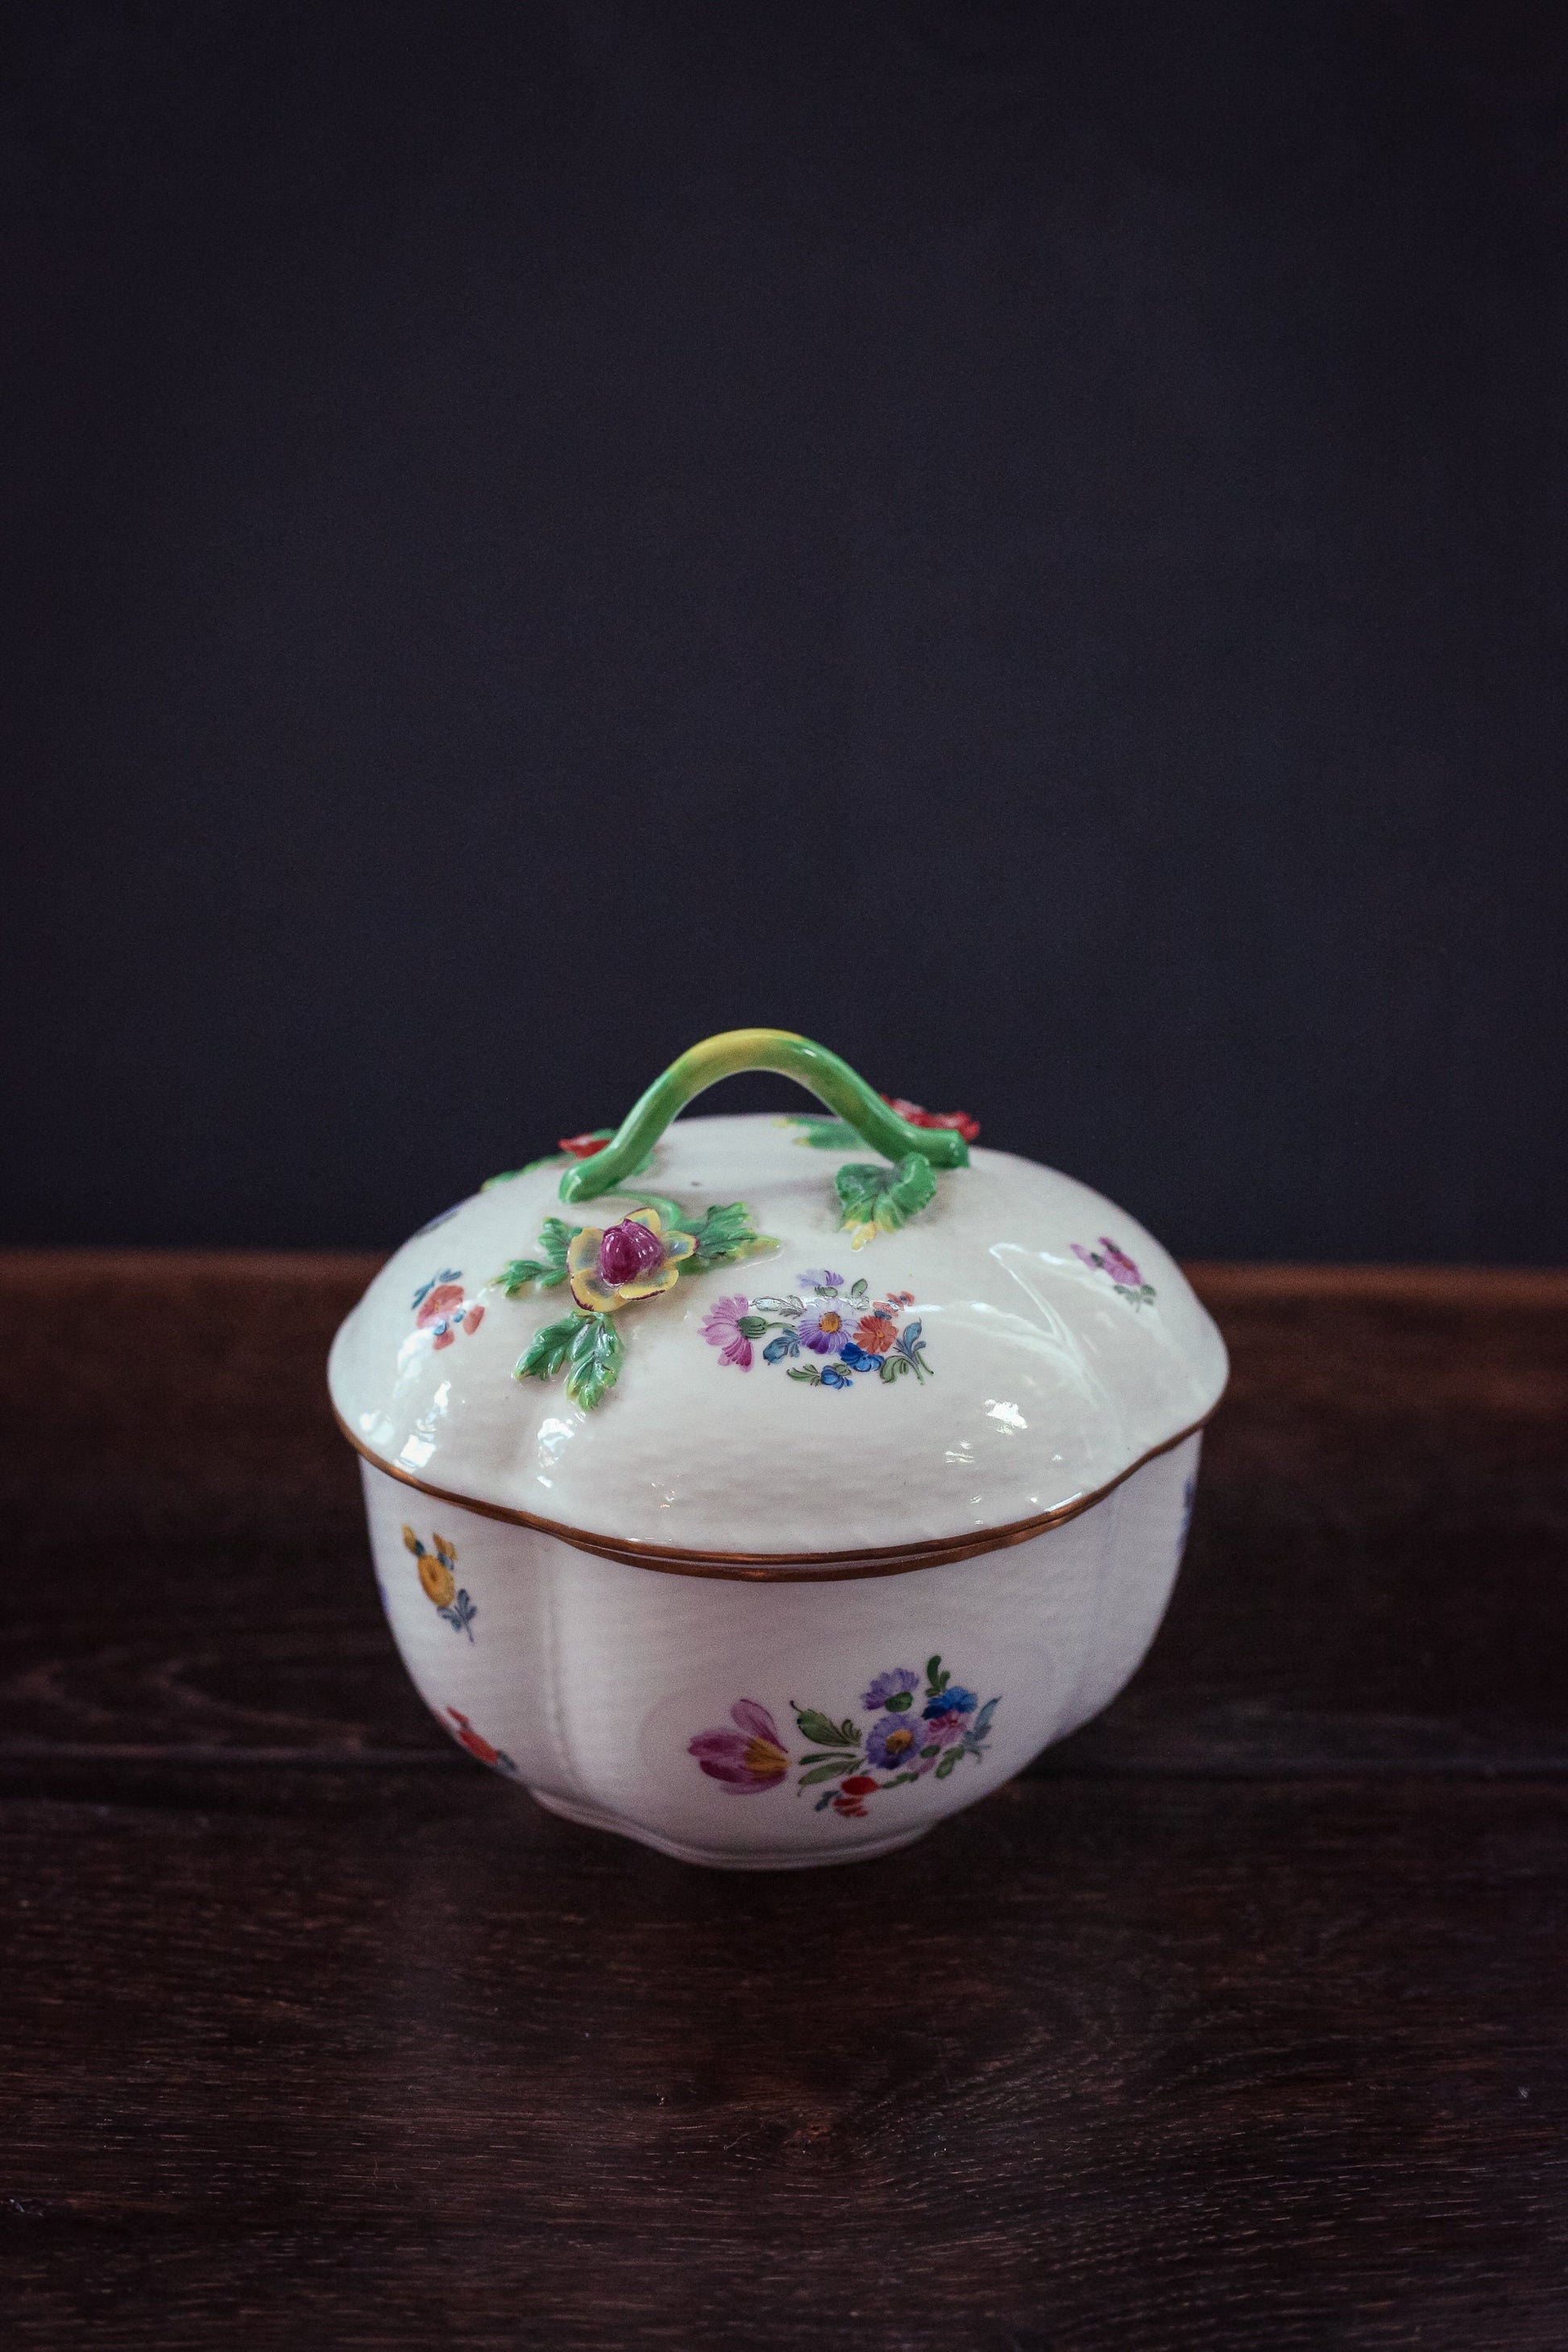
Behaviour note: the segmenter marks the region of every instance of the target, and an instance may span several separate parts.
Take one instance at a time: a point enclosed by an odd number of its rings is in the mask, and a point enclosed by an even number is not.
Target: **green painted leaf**
[[[567,1361],[584,1319],[578,1312],[574,1311],[557,1322],[544,1326],[536,1334],[514,1368],[514,1378],[549,1379],[558,1373]]]
[[[791,1368],[786,1376],[790,1379],[814,1384],[821,1384],[821,1373],[815,1365]]]
[[[598,1404],[617,1379],[624,1354],[624,1343],[612,1318],[602,1313],[583,1318],[571,1349],[567,1372],[567,1391],[574,1401],[589,1411]]]
[[[769,1318],[761,1315],[744,1314],[736,1319],[735,1328],[743,1337],[752,1339],[762,1337],[769,1328]]]
[[[910,1154],[894,1167],[875,1163],[847,1163],[837,1171],[835,1181],[841,1212],[842,1227],[873,1224],[884,1231],[895,1231],[931,1202],[936,1192],[936,1173],[930,1161],[919,1154]]]
[[[939,1780],[943,1780],[950,1776],[960,1760],[963,1753],[962,1749],[949,1751],[937,1765],[934,1777]]]
[[[935,1696],[945,1688],[950,1679],[949,1675],[942,1672],[942,1660],[939,1653],[928,1659],[926,1670],[929,1696]]]
[[[921,1754],[923,1760],[937,1757],[941,1752],[939,1748],[934,1743],[921,1748]]]
[[[894,1694],[884,1702],[888,1712],[896,1713],[909,1710],[912,1705],[912,1694],[905,1691]]]
[[[778,1246],[772,1237],[759,1234],[753,1226],[748,1207],[742,1202],[710,1206],[700,1219],[686,1213],[680,1220],[683,1229],[691,1234],[699,1244],[693,1256],[680,1263],[681,1275],[700,1274],[754,1255],[763,1249]]]
[[[858,1758],[850,1756],[817,1767],[803,1773],[798,1785],[803,1788],[818,1784],[830,1780],[841,1779],[850,1772]]]
[[[855,1299],[864,1299],[868,1294],[868,1286],[866,1278],[858,1278],[851,1286],[849,1296]]]
[[[917,1780],[920,1776],[915,1771],[904,1771],[882,1785],[887,1789],[890,1789]]]
[[[847,1718],[840,1724],[836,1724],[816,1710],[796,1708],[796,1719],[801,1737],[817,1747],[827,1748],[852,1748],[858,1751],[860,1734],[851,1719]]]
[[[582,1228],[566,1224],[563,1220],[553,1217],[546,1220],[538,1244],[542,1256],[538,1259],[512,1260],[496,1279],[507,1297],[514,1297],[531,1282],[542,1290],[558,1286],[567,1279],[567,1253],[572,1241]]]
[[[808,1767],[831,1761],[839,1761],[847,1770],[849,1763],[858,1759],[858,1748],[851,1748],[846,1753],[842,1748],[837,1757],[830,1757],[818,1750],[802,1756],[798,1760],[801,1765]]]

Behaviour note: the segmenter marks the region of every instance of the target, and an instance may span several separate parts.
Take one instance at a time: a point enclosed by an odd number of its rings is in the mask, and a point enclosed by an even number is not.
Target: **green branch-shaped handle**
[[[939,1168],[952,1169],[968,1164],[968,1143],[957,1130],[917,1129],[900,1117],[837,1055],[795,1033],[759,1028],[725,1032],[694,1046],[674,1062],[638,1100],[605,1149],[565,1171],[559,1192],[564,1202],[586,1202],[616,1189],[620,1179],[640,1166],[672,1119],[693,1097],[721,1079],[745,1071],[772,1071],[793,1078],[842,1118],[870,1148],[896,1163],[913,1152]]]

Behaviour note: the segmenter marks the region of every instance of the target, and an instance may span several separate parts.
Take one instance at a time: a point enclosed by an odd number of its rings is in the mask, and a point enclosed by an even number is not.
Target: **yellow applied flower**
[[[658,1211],[642,1206],[608,1229],[584,1228],[572,1240],[566,1255],[572,1295],[579,1307],[590,1312],[613,1313],[626,1304],[656,1296],[675,1286],[680,1263],[694,1255],[698,1244],[692,1234],[678,1230],[666,1233]]]

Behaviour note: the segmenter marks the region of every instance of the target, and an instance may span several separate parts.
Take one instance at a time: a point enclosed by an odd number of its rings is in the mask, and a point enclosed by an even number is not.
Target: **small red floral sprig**
[[[1087,1267],[1109,1276],[1118,1295],[1127,1300],[1135,1309],[1154,1302],[1157,1295],[1154,1286],[1144,1280],[1138,1265],[1108,1236],[1100,1236],[1101,1248],[1091,1252],[1077,1242],[1071,1244],[1073,1254]]]
[[[459,1269],[446,1269],[416,1290],[411,1302],[416,1312],[416,1329],[431,1331],[433,1349],[439,1350],[453,1344],[460,1328],[472,1337],[484,1318],[485,1309],[480,1302],[466,1298]]]

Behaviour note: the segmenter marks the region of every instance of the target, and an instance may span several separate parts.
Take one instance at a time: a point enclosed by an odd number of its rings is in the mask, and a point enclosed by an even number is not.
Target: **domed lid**
[[[783,1031],[748,1030],[709,1040],[672,1065],[616,1131],[573,1139],[561,1156],[497,1179],[414,1235],[383,1267],[336,1337],[329,1371],[333,1404],[346,1436],[372,1462],[412,1486],[650,1566],[731,1574],[861,1573],[955,1558],[1024,1538],[1086,1507],[1143,1460],[1200,1425],[1219,1400],[1227,1369],[1220,1336],[1174,1263],[1139,1224],[1080,1182],[1013,1154],[969,1146],[973,1122],[888,1104],[826,1049]],[[832,1115],[673,1118],[693,1096],[722,1076],[763,1067],[796,1076]]]

